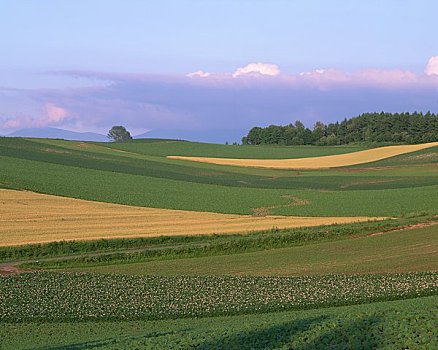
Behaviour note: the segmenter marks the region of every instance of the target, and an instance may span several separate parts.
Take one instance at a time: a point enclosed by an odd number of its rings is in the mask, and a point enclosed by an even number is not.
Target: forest
[[[383,143],[414,144],[438,141],[438,115],[428,112],[424,114],[420,112],[408,113],[391,113],[382,112],[378,113],[365,113],[355,117],[338,122],[326,124],[320,121],[316,122],[312,129],[306,128],[300,120],[285,126],[271,125],[267,127],[253,127],[246,136],[242,137],[242,143],[250,145],[270,144],[287,145],[340,145],[352,143]]]

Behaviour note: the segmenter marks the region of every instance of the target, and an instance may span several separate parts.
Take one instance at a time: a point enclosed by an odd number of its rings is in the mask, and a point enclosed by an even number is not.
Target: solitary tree
[[[109,131],[107,136],[110,140],[114,141],[119,142],[127,141],[132,139],[132,137],[125,127],[121,126],[113,126]]]

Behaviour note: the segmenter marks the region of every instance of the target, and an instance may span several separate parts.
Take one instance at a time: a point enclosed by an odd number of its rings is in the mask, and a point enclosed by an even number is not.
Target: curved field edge
[[[177,156],[167,156],[167,158],[223,165],[265,168],[276,169],[323,169],[341,167],[374,162],[384,159],[436,146],[438,146],[438,142],[414,145],[407,145],[389,146],[355,152],[344,154],[327,156],[291,159],[247,159],[225,158],[199,157]]]
[[[223,185],[235,187],[300,189],[329,190],[374,189],[416,187],[437,184],[433,166],[421,167],[405,166],[402,172],[389,169],[377,172],[373,169],[368,171],[350,172],[335,170],[293,171],[224,166],[211,164],[169,160],[165,158],[118,150],[98,145],[87,143],[77,143],[64,141],[66,147],[61,147],[49,140],[44,143],[25,140],[14,140],[4,143],[0,138],[0,154],[11,158],[15,158],[16,162],[27,160],[66,166],[121,173],[128,175],[139,175],[143,177],[152,177],[171,180],[179,180],[195,183]],[[15,167],[10,165],[1,170],[6,174]],[[424,163],[434,158],[422,158]],[[29,163],[29,167],[33,167],[35,163]],[[385,176],[376,181],[376,175],[380,177]]]
[[[64,240],[95,240],[101,238],[139,237],[143,236],[148,237],[172,235],[188,235],[240,233],[276,228],[280,229],[296,227],[317,226],[387,219],[383,217],[309,217],[237,215],[137,207],[95,202],[41,194],[31,192],[0,189],[0,200],[2,204],[0,208],[0,246],[12,246]]]
[[[260,146],[254,145],[225,145],[183,141],[169,141],[150,143],[146,144],[140,140],[135,140],[134,142],[116,143],[99,143],[99,145],[118,150],[164,157],[174,154],[185,156],[217,157],[232,158],[240,158],[269,159],[273,157],[278,159],[322,156],[347,153],[364,150],[366,147],[362,145],[324,146],[289,146],[267,145]]]
[[[377,302],[369,304],[300,311],[259,314],[166,320],[143,321],[51,322],[2,323],[0,329],[0,346],[6,350],[37,348],[51,349],[84,348],[96,347],[107,349],[133,348],[140,349],[178,349],[185,348],[212,349],[220,348],[229,349],[281,348],[286,347],[300,350],[321,349],[369,348],[390,349],[425,349],[438,348],[438,341],[434,335],[436,328],[435,319],[438,312],[438,296],[432,296],[399,301]]]
[[[96,201],[147,207],[240,214],[252,214],[256,208],[268,208],[273,215],[318,216],[397,216],[415,212],[435,213],[438,203],[438,196],[431,195],[438,189],[436,185],[411,188],[401,188],[378,190],[325,191],[302,189],[278,189],[235,187],[158,178],[76,167],[0,156],[1,165],[0,172],[0,187],[12,189],[24,189],[36,192]],[[291,205],[291,197],[297,197],[306,203],[306,205]]]
[[[154,276],[137,276],[112,274],[71,273],[51,272],[37,272],[4,276],[0,276],[0,322],[114,320],[160,319],[242,314],[304,309],[365,303],[376,301],[404,299],[438,294],[438,272],[372,275],[335,275],[294,277],[214,276],[180,276],[176,277]]]

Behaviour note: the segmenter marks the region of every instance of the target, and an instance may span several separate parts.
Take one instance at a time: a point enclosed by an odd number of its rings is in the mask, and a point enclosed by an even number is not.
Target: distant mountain
[[[5,136],[12,137],[24,137],[47,138],[55,138],[68,140],[85,141],[92,141],[105,142],[109,139],[104,135],[96,133],[88,132],[80,133],[82,132],[75,132],[57,128],[46,127],[44,128],[29,128],[21,129],[7,135]]]
[[[133,139],[146,138],[153,138],[174,139],[192,141],[215,143],[223,143],[227,142],[231,143],[236,142],[240,142],[242,137],[248,131],[244,130],[225,129],[219,130],[183,130],[173,129],[169,130],[161,129],[152,130],[142,134],[134,136]],[[6,135],[8,137],[53,138],[80,141],[90,141],[105,142],[109,141],[105,135],[89,132],[84,132],[84,133],[49,127],[43,128],[29,128],[21,129]]]
[[[236,142],[240,142],[243,135],[248,131],[244,130],[227,129],[217,130],[160,130],[152,130],[142,134],[133,137],[134,139],[145,138],[155,138],[174,139],[192,141],[215,143],[223,143],[227,142],[231,143]]]

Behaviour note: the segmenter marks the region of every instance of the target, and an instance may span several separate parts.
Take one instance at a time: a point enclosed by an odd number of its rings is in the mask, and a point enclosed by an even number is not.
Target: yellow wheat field
[[[355,217],[303,217],[273,216],[257,217],[249,215],[239,215],[137,207],[81,200],[22,191],[4,190],[0,189],[0,246],[7,246],[65,240],[90,240],[102,238],[147,237],[166,235],[195,235],[202,234],[246,232],[269,229],[274,227],[283,228],[324,225],[328,224],[356,222],[383,218]]]
[[[420,150],[431,147],[438,146],[438,142],[432,142],[423,144],[390,146],[343,154],[327,156],[292,159],[246,159],[224,158],[197,157],[177,156],[169,156],[166,158],[177,159],[214,164],[265,168],[290,169],[323,169],[362,164],[376,161],[395,156]]]

